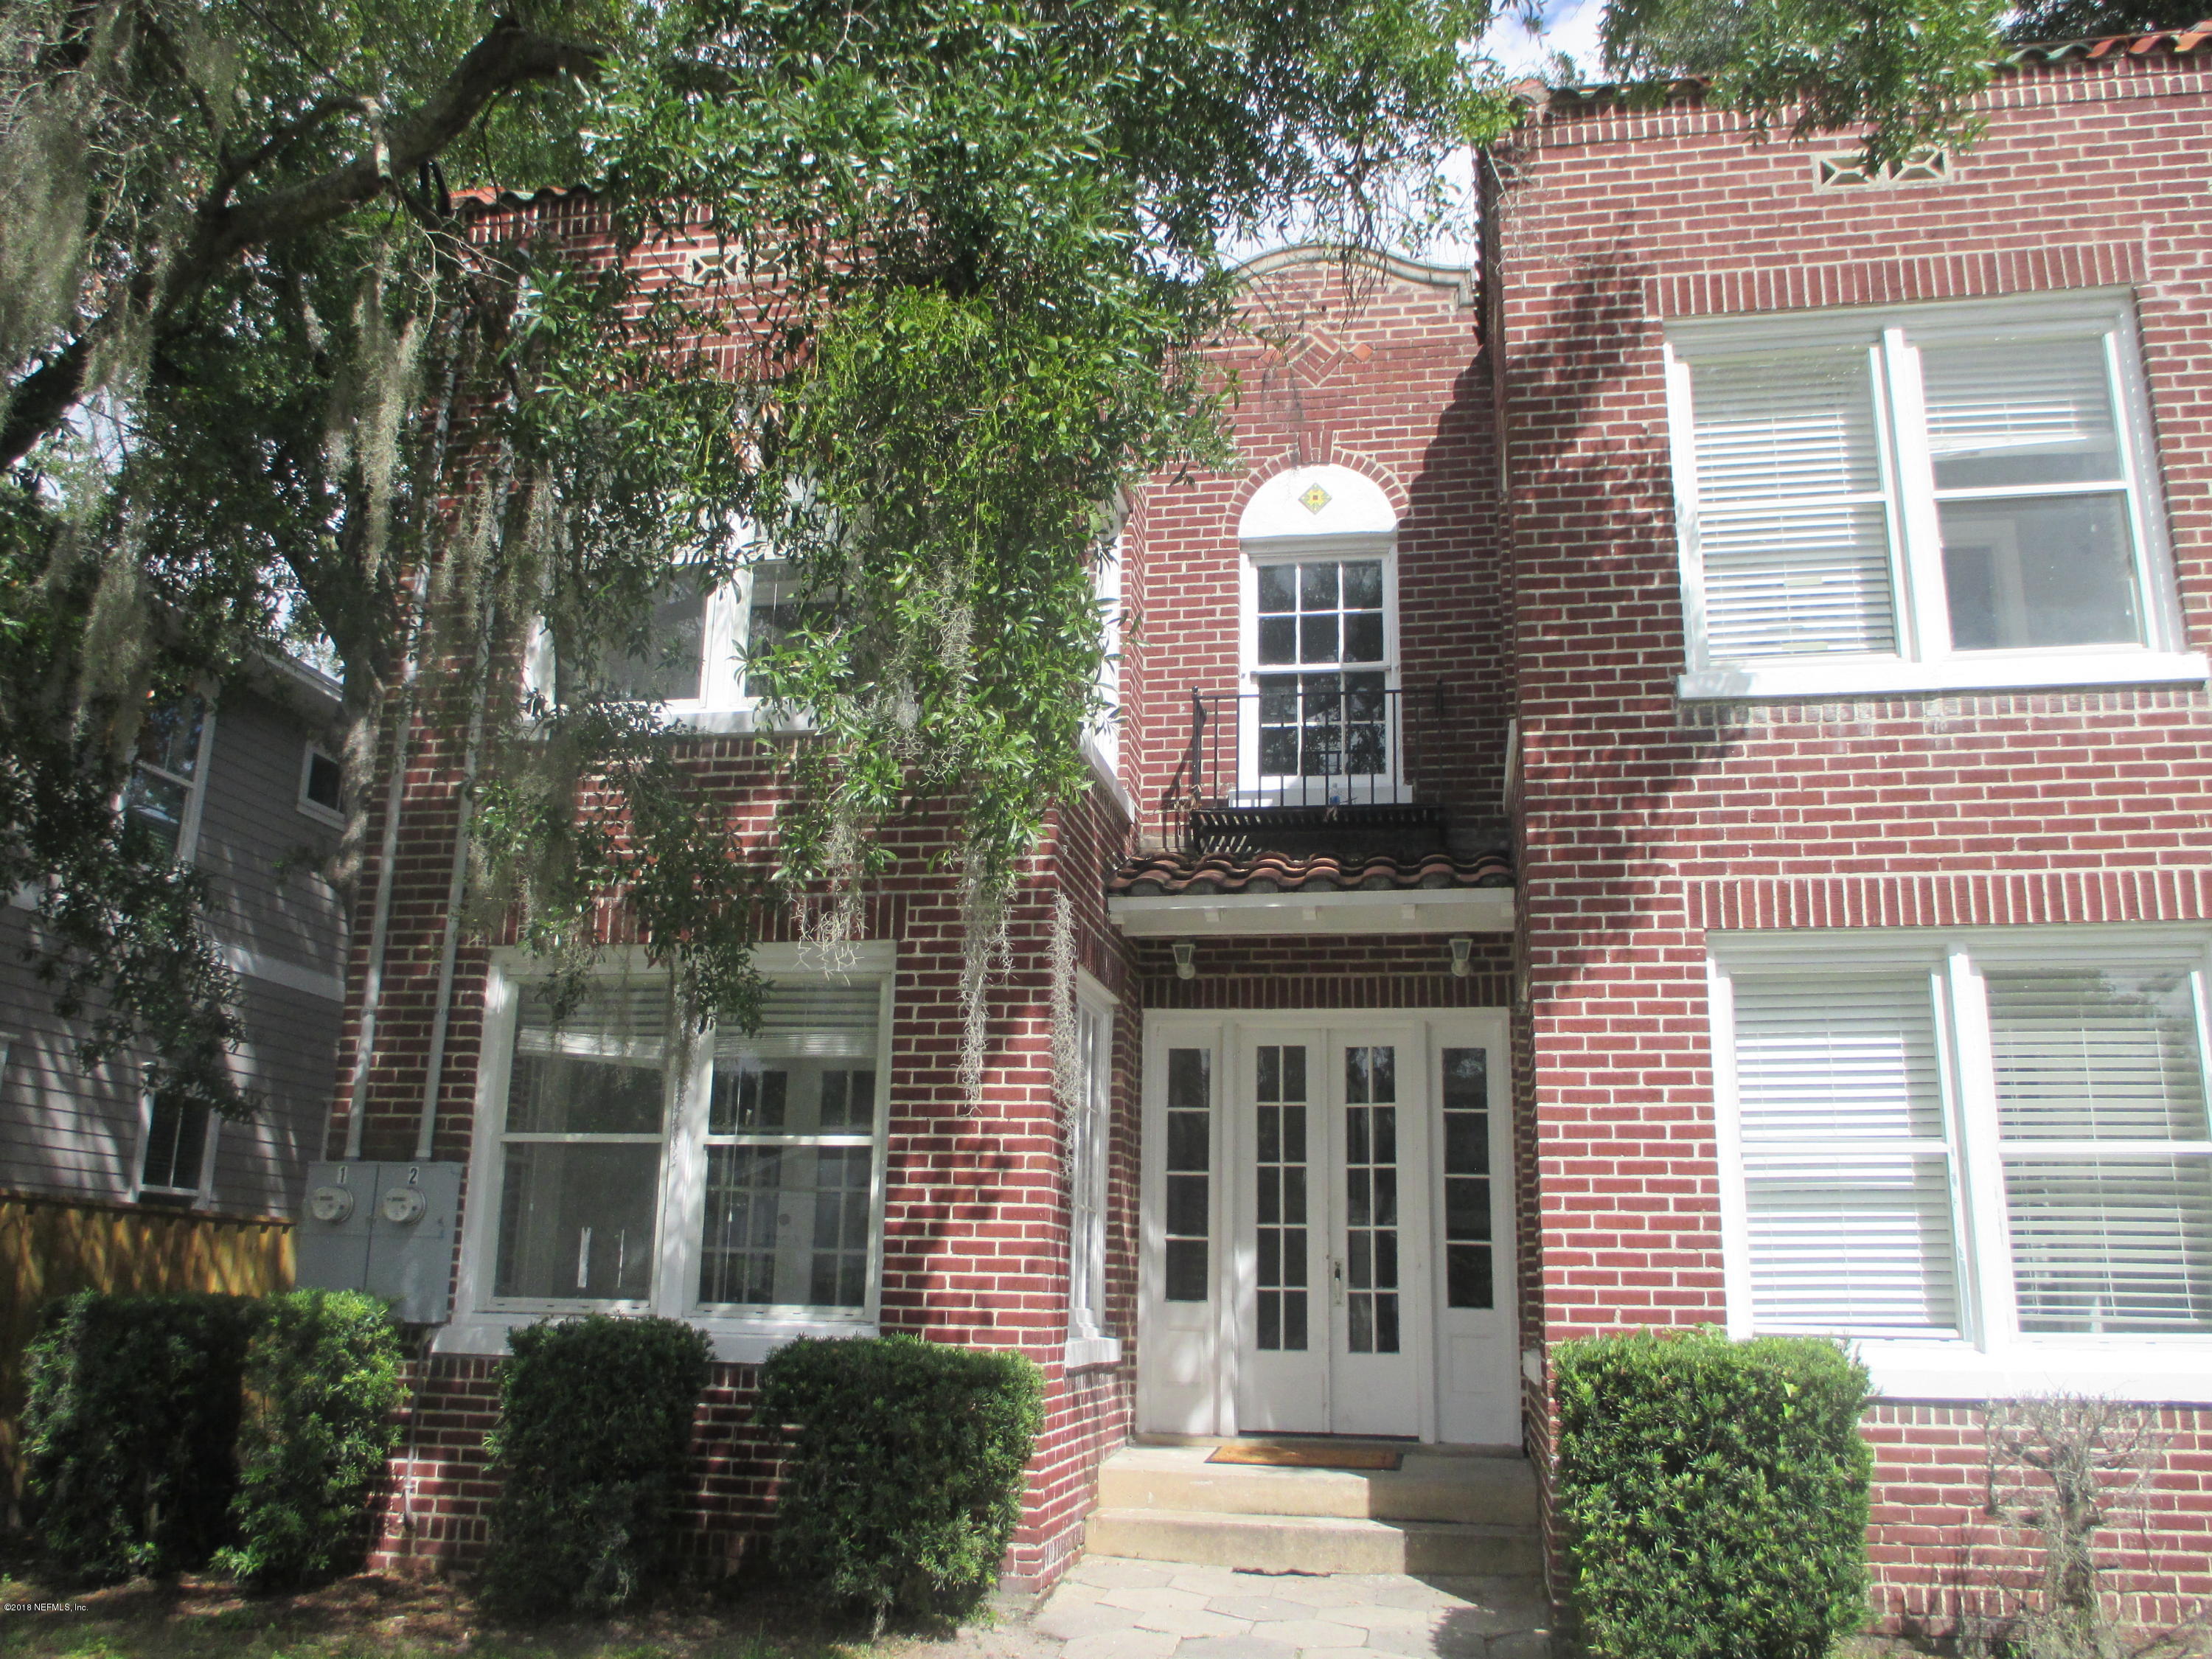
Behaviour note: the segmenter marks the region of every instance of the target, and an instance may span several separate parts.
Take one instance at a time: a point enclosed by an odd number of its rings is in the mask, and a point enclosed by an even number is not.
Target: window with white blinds
[[[2203,967],[2194,964],[2021,963],[2017,955],[1956,947],[1899,964],[1758,959],[1726,967],[1741,1209],[1741,1275],[1752,1328],[1884,1337],[1972,1337],[1987,1344],[2081,1335],[2212,1334],[2212,1121],[2208,1121]]]
[[[1844,986],[1826,979],[1779,976],[1740,981],[1735,994],[1735,1052],[1755,1318],[1764,1328],[1955,1334],[1958,1321],[1948,1143],[1938,1063],[1931,980],[1924,974],[1863,977]]]
[[[2125,313],[2111,300],[2056,306],[2024,302],[1680,325],[1670,335],[1678,501],[1696,635],[1690,642],[1692,669],[1804,661],[1936,663],[2002,653],[2141,652],[2159,645],[2166,580],[2148,545],[2153,531],[2133,459],[2147,422],[2131,374]]]
[[[883,991],[879,981],[851,977],[775,981],[764,992],[755,1030],[724,1027],[692,1034],[677,1018],[665,977],[599,981],[574,1007],[555,1006],[534,982],[515,987],[495,1160],[485,1172],[495,1224],[472,1231],[467,1249],[480,1260],[484,1311],[542,1312],[604,1308],[699,1316],[849,1322],[874,1306],[886,1105],[880,1056]]]
[[[2209,1127],[2194,973],[2107,971],[1989,973],[1986,981],[2008,1228],[2022,1332],[2107,1333],[2212,1330],[2212,1127]]]

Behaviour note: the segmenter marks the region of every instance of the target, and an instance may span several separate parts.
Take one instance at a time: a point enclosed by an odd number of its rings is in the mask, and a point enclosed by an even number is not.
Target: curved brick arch
[[[1367,453],[1350,447],[1333,431],[1313,434],[1310,442],[1286,447],[1255,462],[1238,482],[1225,505],[1225,516],[1231,524],[1240,521],[1247,506],[1262,488],[1281,473],[1303,468],[1334,465],[1359,475],[1379,487],[1401,525],[1412,508],[1410,493],[1397,471]]]

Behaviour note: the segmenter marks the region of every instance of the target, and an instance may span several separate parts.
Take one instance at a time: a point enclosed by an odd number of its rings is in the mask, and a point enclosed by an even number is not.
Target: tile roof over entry
[[[1280,892],[1511,887],[1512,872],[1504,857],[1488,854],[1468,861],[1435,853],[1407,858],[1379,856],[1346,860],[1326,855],[1296,857],[1272,854],[1244,858],[1217,854],[1197,858],[1165,854],[1144,856],[1124,864],[1108,881],[1109,896],[1142,897],[1184,894],[1261,894]]]

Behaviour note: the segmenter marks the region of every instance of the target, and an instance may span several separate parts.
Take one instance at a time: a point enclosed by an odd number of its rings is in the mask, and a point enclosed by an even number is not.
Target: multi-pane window
[[[2087,657],[2168,648],[2168,610],[2129,319],[2117,301],[1858,312],[1679,325],[1672,334],[1676,482],[1692,619],[1692,666],[1746,670],[1794,659],[1970,665],[2055,651]]]
[[[1108,1334],[1106,1297],[1106,1213],[1111,1123],[1110,1097],[1112,1018],[1110,1007],[1080,995],[1075,1005],[1075,1097],[1067,1130],[1070,1247],[1068,1323],[1070,1337],[1081,1340]]]
[[[1260,563],[1256,568],[1255,687],[1257,693],[1258,774],[1265,780],[1387,775],[1392,771],[1389,687],[1391,669],[1383,560],[1368,558]]]
[[[697,1301],[750,1309],[801,1308],[858,1310],[866,1306],[878,1094],[876,1060],[878,994],[873,986],[790,988],[772,995],[757,1033],[724,1032],[715,1038],[706,1146],[706,1200]]]
[[[1747,962],[1728,971],[1751,1323],[1760,1328],[1833,1331],[1869,1336],[1972,1337],[1986,1345],[2039,1335],[2212,1333],[2212,1127],[2208,1127],[2202,965],[2115,952],[2106,961],[2046,963],[1967,947],[1934,961],[1869,963],[1845,974]]]
[[[1453,1309],[1488,1310],[1495,1303],[1487,1051],[1481,1048],[1447,1048],[1442,1050],[1447,1304]]]
[[[172,1091],[155,1091],[146,1103],[146,1122],[141,1151],[138,1189],[140,1197],[171,1202],[189,1201],[201,1195],[205,1160],[210,1140],[211,1115],[206,1104],[185,1100]]]
[[[806,981],[775,984],[764,999],[759,1028],[750,1035],[729,1027],[692,1036],[673,1028],[665,982],[598,985],[578,1008],[557,1013],[532,985],[520,987],[500,1142],[498,1218],[490,1274],[491,1304],[609,1304],[742,1317],[860,1318],[872,1304],[884,1107],[878,1061],[882,991],[875,982]]]
[[[1173,1302],[1204,1302],[1210,1297],[1212,1082],[1211,1050],[1197,1048],[1170,1048],[1167,1052],[1167,1094],[1165,1164],[1165,1240],[1164,1254],[1164,1299]]]
[[[204,700],[189,697],[153,708],[141,728],[131,776],[124,794],[123,808],[129,823],[149,834],[169,856],[189,861],[196,837],[209,718]]]

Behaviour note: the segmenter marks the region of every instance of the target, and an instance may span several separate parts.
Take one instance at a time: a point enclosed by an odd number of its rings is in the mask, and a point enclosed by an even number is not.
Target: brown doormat
[[[1210,1463],[1364,1471],[1395,1471],[1401,1468],[1401,1454],[1395,1450],[1371,1448],[1334,1447],[1324,1444],[1287,1445],[1238,1440],[1218,1447],[1206,1461]]]

